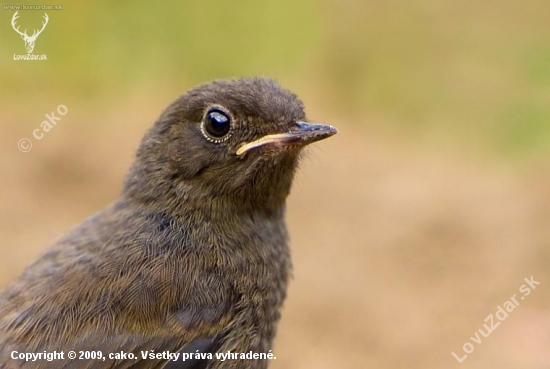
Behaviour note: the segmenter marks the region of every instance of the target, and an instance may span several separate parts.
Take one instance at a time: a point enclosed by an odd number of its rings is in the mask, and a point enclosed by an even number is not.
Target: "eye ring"
[[[206,110],[200,126],[202,135],[209,141],[215,143],[221,143],[228,140],[232,133],[233,120],[231,115],[223,108],[219,106],[212,106]]]

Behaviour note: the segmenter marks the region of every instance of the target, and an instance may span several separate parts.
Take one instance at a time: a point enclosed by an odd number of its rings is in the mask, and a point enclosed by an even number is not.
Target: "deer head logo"
[[[29,37],[26,33],[26,29],[24,32],[20,32],[18,25],[16,29],[16,20],[18,17],[18,11],[16,11],[12,18],[11,24],[13,28],[17,33],[21,35],[25,43],[25,47],[28,53],[32,53],[35,45],[35,42],[37,38],[47,25],[49,19],[46,12],[44,16],[45,22],[42,23],[42,29],[38,30],[34,30],[33,34]]]

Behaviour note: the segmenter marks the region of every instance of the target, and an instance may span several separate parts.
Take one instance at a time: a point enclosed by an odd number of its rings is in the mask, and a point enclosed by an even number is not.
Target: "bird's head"
[[[187,92],[166,109],[154,126],[145,136],[138,150],[136,162],[126,183],[125,191],[153,201],[168,195],[173,202],[181,199],[188,202],[219,201],[226,205],[231,202],[245,206],[259,207],[263,206],[274,207],[281,205],[288,194],[301,151],[306,145],[333,135],[337,132],[332,126],[306,122],[303,105],[296,95],[280,87],[275,81],[264,78],[246,78],[233,80],[220,80],[199,86]]]

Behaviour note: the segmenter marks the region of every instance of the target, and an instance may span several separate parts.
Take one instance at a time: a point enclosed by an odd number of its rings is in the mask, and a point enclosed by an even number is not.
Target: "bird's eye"
[[[229,133],[231,128],[231,121],[229,115],[219,109],[210,109],[206,114],[203,121],[201,128],[203,135],[209,140],[215,142],[221,142],[228,138]]]

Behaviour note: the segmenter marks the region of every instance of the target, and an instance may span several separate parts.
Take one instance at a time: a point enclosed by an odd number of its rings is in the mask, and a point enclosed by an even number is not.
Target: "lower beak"
[[[239,157],[254,149],[266,146],[278,146],[295,145],[304,146],[309,144],[332,136],[338,132],[337,129],[329,125],[314,123],[307,123],[299,121],[294,123],[288,132],[268,135],[252,142],[246,143],[239,147],[236,153]]]

